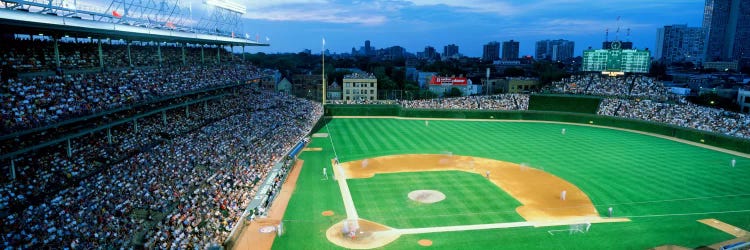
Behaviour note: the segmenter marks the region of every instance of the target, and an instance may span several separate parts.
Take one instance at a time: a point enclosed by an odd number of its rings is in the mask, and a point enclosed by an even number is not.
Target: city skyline
[[[653,50],[656,45],[656,29],[666,25],[677,24],[686,24],[693,27],[702,25],[704,1],[610,1],[603,3],[574,0],[512,1],[469,1],[465,2],[412,0],[408,1],[357,1],[351,2],[320,0],[283,0],[268,2],[246,2],[249,11],[244,16],[245,27],[251,36],[269,38],[270,47],[251,48],[251,52],[277,53],[297,53],[309,48],[314,53],[320,52],[322,38],[326,38],[326,49],[333,53],[350,53],[352,48],[359,49],[368,39],[376,49],[402,45],[410,53],[422,52],[426,46],[441,48],[450,44],[459,45],[461,54],[473,57],[482,57],[483,46],[489,42],[513,40],[520,42],[520,56],[534,55],[536,42],[542,40],[570,39],[576,43],[574,55],[578,56],[589,47],[600,49],[605,38],[605,30],[609,30],[608,40],[632,41],[635,48]],[[630,36],[626,36],[629,28]]]

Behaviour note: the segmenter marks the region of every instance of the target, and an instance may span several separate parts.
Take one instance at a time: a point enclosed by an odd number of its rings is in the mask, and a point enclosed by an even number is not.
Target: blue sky
[[[320,52],[322,36],[326,38],[326,47],[335,53],[350,52],[352,47],[358,48],[364,44],[364,40],[370,40],[373,46],[380,48],[399,45],[414,53],[429,45],[441,51],[444,45],[454,43],[458,45],[461,53],[470,56],[481,56],[483,45],[491,41],[504,41],[512,39],[520,41],[522,55],[533,54],[535,41],[546,39],[568,39],[576,42],[576,55],[589,46],[599,48],[605,37],[605,29],[609,28],[611,41],[614,37],[619,23],[621,40],[626,40],[626,29],[631,28],[630,39],[637,48],[653,48],[655,44],[655,34],[658,27],[671,24],[701,25],[704,1],[698,0],[627,0],[584,1],[576,0],[502,1],[472,0],[385,0],[363,1],[313,0],[243,0],[249,10],[244,16],[245,32],[264,40],[268,36],[271,46],[266,48],[252,48],[251,51],[268,53],[285,52],[298,52],[304,49]]]

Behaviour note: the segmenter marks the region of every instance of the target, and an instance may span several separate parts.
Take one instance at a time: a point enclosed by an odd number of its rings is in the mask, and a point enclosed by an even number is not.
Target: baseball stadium
[[[326,108],[327,115],[311,135],[311,140],[300,155],[294,170],[300,173],[282,220],[283,232],[273,240],[273,249],[418,249],[423,248],[450,249],[687,249],[698,248],[717,249],[746,239],[750,216],[750,195],[740,187],[749,174],[747,154],[714,146],[721,139],[703,134],[679,137],[665,135],[659,131],[671,130],[675,134],[699,133],[654,123],[635,122],[622,127],[625,122],[602,116],[552,111],[494,112],[401,109],[397,107],[351,107],[334,105]],[[551,106],[579,109],[591,104],[598,105],[597,99],[532,96],[528,108]]]
[[[750,249],[750,134],[750,115],[718,108],[719,103],[700,106],[669,90],[663,81],[648,74],[652,67],[650,50],[623,49],[617,40],[608,49],[584,51],[584,59],[566,66],[563,61],[514,56],[525,61],[504,62],[521,76],[490,79],[490,68],[483,79],[477,66],[470,75],[421,72],[425,83],[409,93],[406,78],[409,60],[402,58],[403,70],[382,58],[398,58],[372,48],[368,39],[360,57],[339,59],[333,72],[327,71],[325,46],[318,57],[310,52],[272,55],[244,51],[271,45],[239,28],[247,10],[244,4],[221,0],[205,0],[198,6],[175,0],[143,1],[130,0],[80,1],[0,0],[0,177],[0,248],[5,249],[608,249]],[[349,59],[365,61],[375,73],[345,66]],[[421,59],[458,71],[464,68],[439,62],[434,55]],[[395,45],[388,53],[406,51]],[[727,68],[723,80],[731,79]]]

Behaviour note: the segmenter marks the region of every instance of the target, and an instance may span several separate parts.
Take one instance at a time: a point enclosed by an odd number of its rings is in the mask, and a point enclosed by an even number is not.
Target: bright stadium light
[[[226,0],[204,0],[204,3],[208,5],[217,7],[231,11],[239,13],[244,15],[246,12],[246,7],[243,5],[239,3]]]
[[[602,74],[605,75],[612,77],[619,76],[621,76],[625,74],[624,72],[620,71],[602,71]]]

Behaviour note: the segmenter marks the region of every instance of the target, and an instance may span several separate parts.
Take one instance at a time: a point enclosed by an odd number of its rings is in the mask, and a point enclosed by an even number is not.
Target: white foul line
[[[338,182],[339,186],[345,208],[346,213],[349,220],[359,219],[353,200],[351,196],[349,188],[346,179],[346,175],[343,169],[340,165],[335,166],[338,171],[338,176],[337,174]]]

